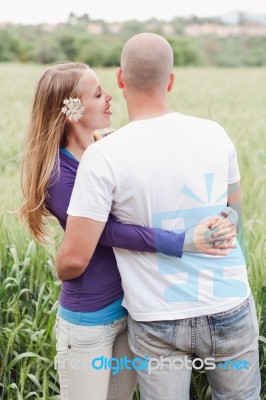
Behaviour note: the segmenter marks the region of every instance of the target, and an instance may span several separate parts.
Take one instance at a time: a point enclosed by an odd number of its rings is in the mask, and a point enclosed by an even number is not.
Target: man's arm
[[[55,263],[58,276],[61,280],[68,280],[76,278],[84,272],[94,252],[99,239],[105,226],[105,222],[101,222],[87,218],[81,217],[68,216],[66,228],[63,240],[57,252]]]
[[[231,184],[228,185],[228,202],[229,206],[235,210],[237,212],[238,216],[237,233],[240,232],[242,225],[242,209],[241,194],[241,190],[240,183],[238,180],[238,182]]]

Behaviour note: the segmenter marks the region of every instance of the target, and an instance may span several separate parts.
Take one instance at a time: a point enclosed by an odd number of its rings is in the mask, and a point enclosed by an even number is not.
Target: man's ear
[[[169,80],[167,88],[167,92],[170,92],[172,90],[174,83],[175,79],[175,75],[174,72],[171,72],[170,77],[169,75]]]
[[[119,67],[116,72],[117,83],[119,88],[122,89],[124,88],[123,76],[122,76],[123,74],[122,69]]]

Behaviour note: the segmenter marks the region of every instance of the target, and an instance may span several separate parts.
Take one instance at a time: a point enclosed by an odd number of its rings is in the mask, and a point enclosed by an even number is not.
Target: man
[[[219,214],[226,204],[240,204],[240,178],[234,146],[223,129],[212,121],[187,116],[170,111],[167,105],[167,93],[171,91],[174,83],[173,62],[173,52],[168,42],[159,35],[144,32],[129,39],[122,50],[121,65],[117,72],[117,81],[126,99],[130,123],[115,133],[87,149],[80,164],[76,182],[68,212],[69,216],[64,240],[58,252],[56,263],[59,276],[65,280],[82,273],[92,255],[110,212],[120,221],[146,226],[185,230],[207,217]],[[226,257],[215,258],[197,253],[184,253],[181,260],[163,255],[133,253],[120,249],[114,249],[122,279],[124,292],[124,305],[129,313],[129,339],[131,347],[136,356],[148,364],[137,371],[142,400],[156,400],[189,399],[189,389],[192,365],[195,358],[203,360],[207,376],[212,389],[212,398],[216,400],[259,400],[260,383],[258,365],[258,335],[256,313],[248,282],[245,262],[238,244]]]

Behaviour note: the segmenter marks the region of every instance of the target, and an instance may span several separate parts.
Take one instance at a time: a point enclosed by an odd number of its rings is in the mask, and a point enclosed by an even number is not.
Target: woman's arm
[[[213,238],[212,236],[214,232],[210,228],[215,224],[219,228],[223,235],[223,241],[226,234],[227,241],[234,233],[233,227],[226,218],[221,218],[219,223],[217,218],[213,218],[189,230],[185,233],[180,234],[165,230],[153,228],[148,228],[120,223],[110,216],[100,239],[99,243],[104,246],[121,248],[133,251],[150,252],[160,252],[170,256],[182,257],[183,245],[185,251],[196,252],[200,252],[213,255],[221,255],[221,251],[213,246],[215,241],[219,241],[219,237]],[[64,230],[67,218],[67,210],[75,180],[78,163],[68,159],[67,156],[60,155],[60,175],[48,189],[46,203],[49,210],[58,220]],[[229,244],[227,243],[226,247],[231,248]],[[228,230],[224,232],[225,227]]]
[[[146,252],[160,252],[171,256],[182,257],[183,245],[184,245],[185,233],[179,234],[162,229],[150,228],[127,224],[124,224],[117,221],[110,215],[99,241],[100,244],[105,246],[122,248],[128,250]]]
[[[211,255],[227,255],[226,250],[235,247],[232,241],[236,235],[235,226],[237,222],[236,213],[227,206],[227,213],[225,217],[217,217],[211,218],[199,224],[183,233],[176,233],[171,231],[155,228],[151,228],[121,223],[117,221],[110,215],[99,241],[103,246],[122,248],[128,250],[146,252],[159,252],[167,255],[181,258],[183,251],[195,252],[199,252]],[[222,242],[219,246],[213,246],[217,242]]]

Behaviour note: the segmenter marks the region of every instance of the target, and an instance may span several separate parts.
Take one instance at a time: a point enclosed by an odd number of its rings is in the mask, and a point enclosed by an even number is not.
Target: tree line
[[[117,34],[112,33],[106,28],[106,24],[102,21],[104,25],[103,33],[95,35],[89,32],[86,27],[87,20],[83,16],[74,24],[69,22],[57,25],[50,31],[43,25],[15,25],[9,24],[0,28],[0,62],[27,62],[44,64],[67,60],[86,62],[93,67],[100,66],[107,67],[119,65],[121,50],[124,42],[132,35],[146,30],[141,22],[133,20],[123,24],[123,29]],[[229,67],[266,66],[266,36],[257,37],[249,36],[234,36],[223,38],[213,36],[193,38],[183,35],[179,20],[176,24],[174,34],[164,35],[159,25],[153,32],[163,34],[173,47],[175,66],[204,65]]]

